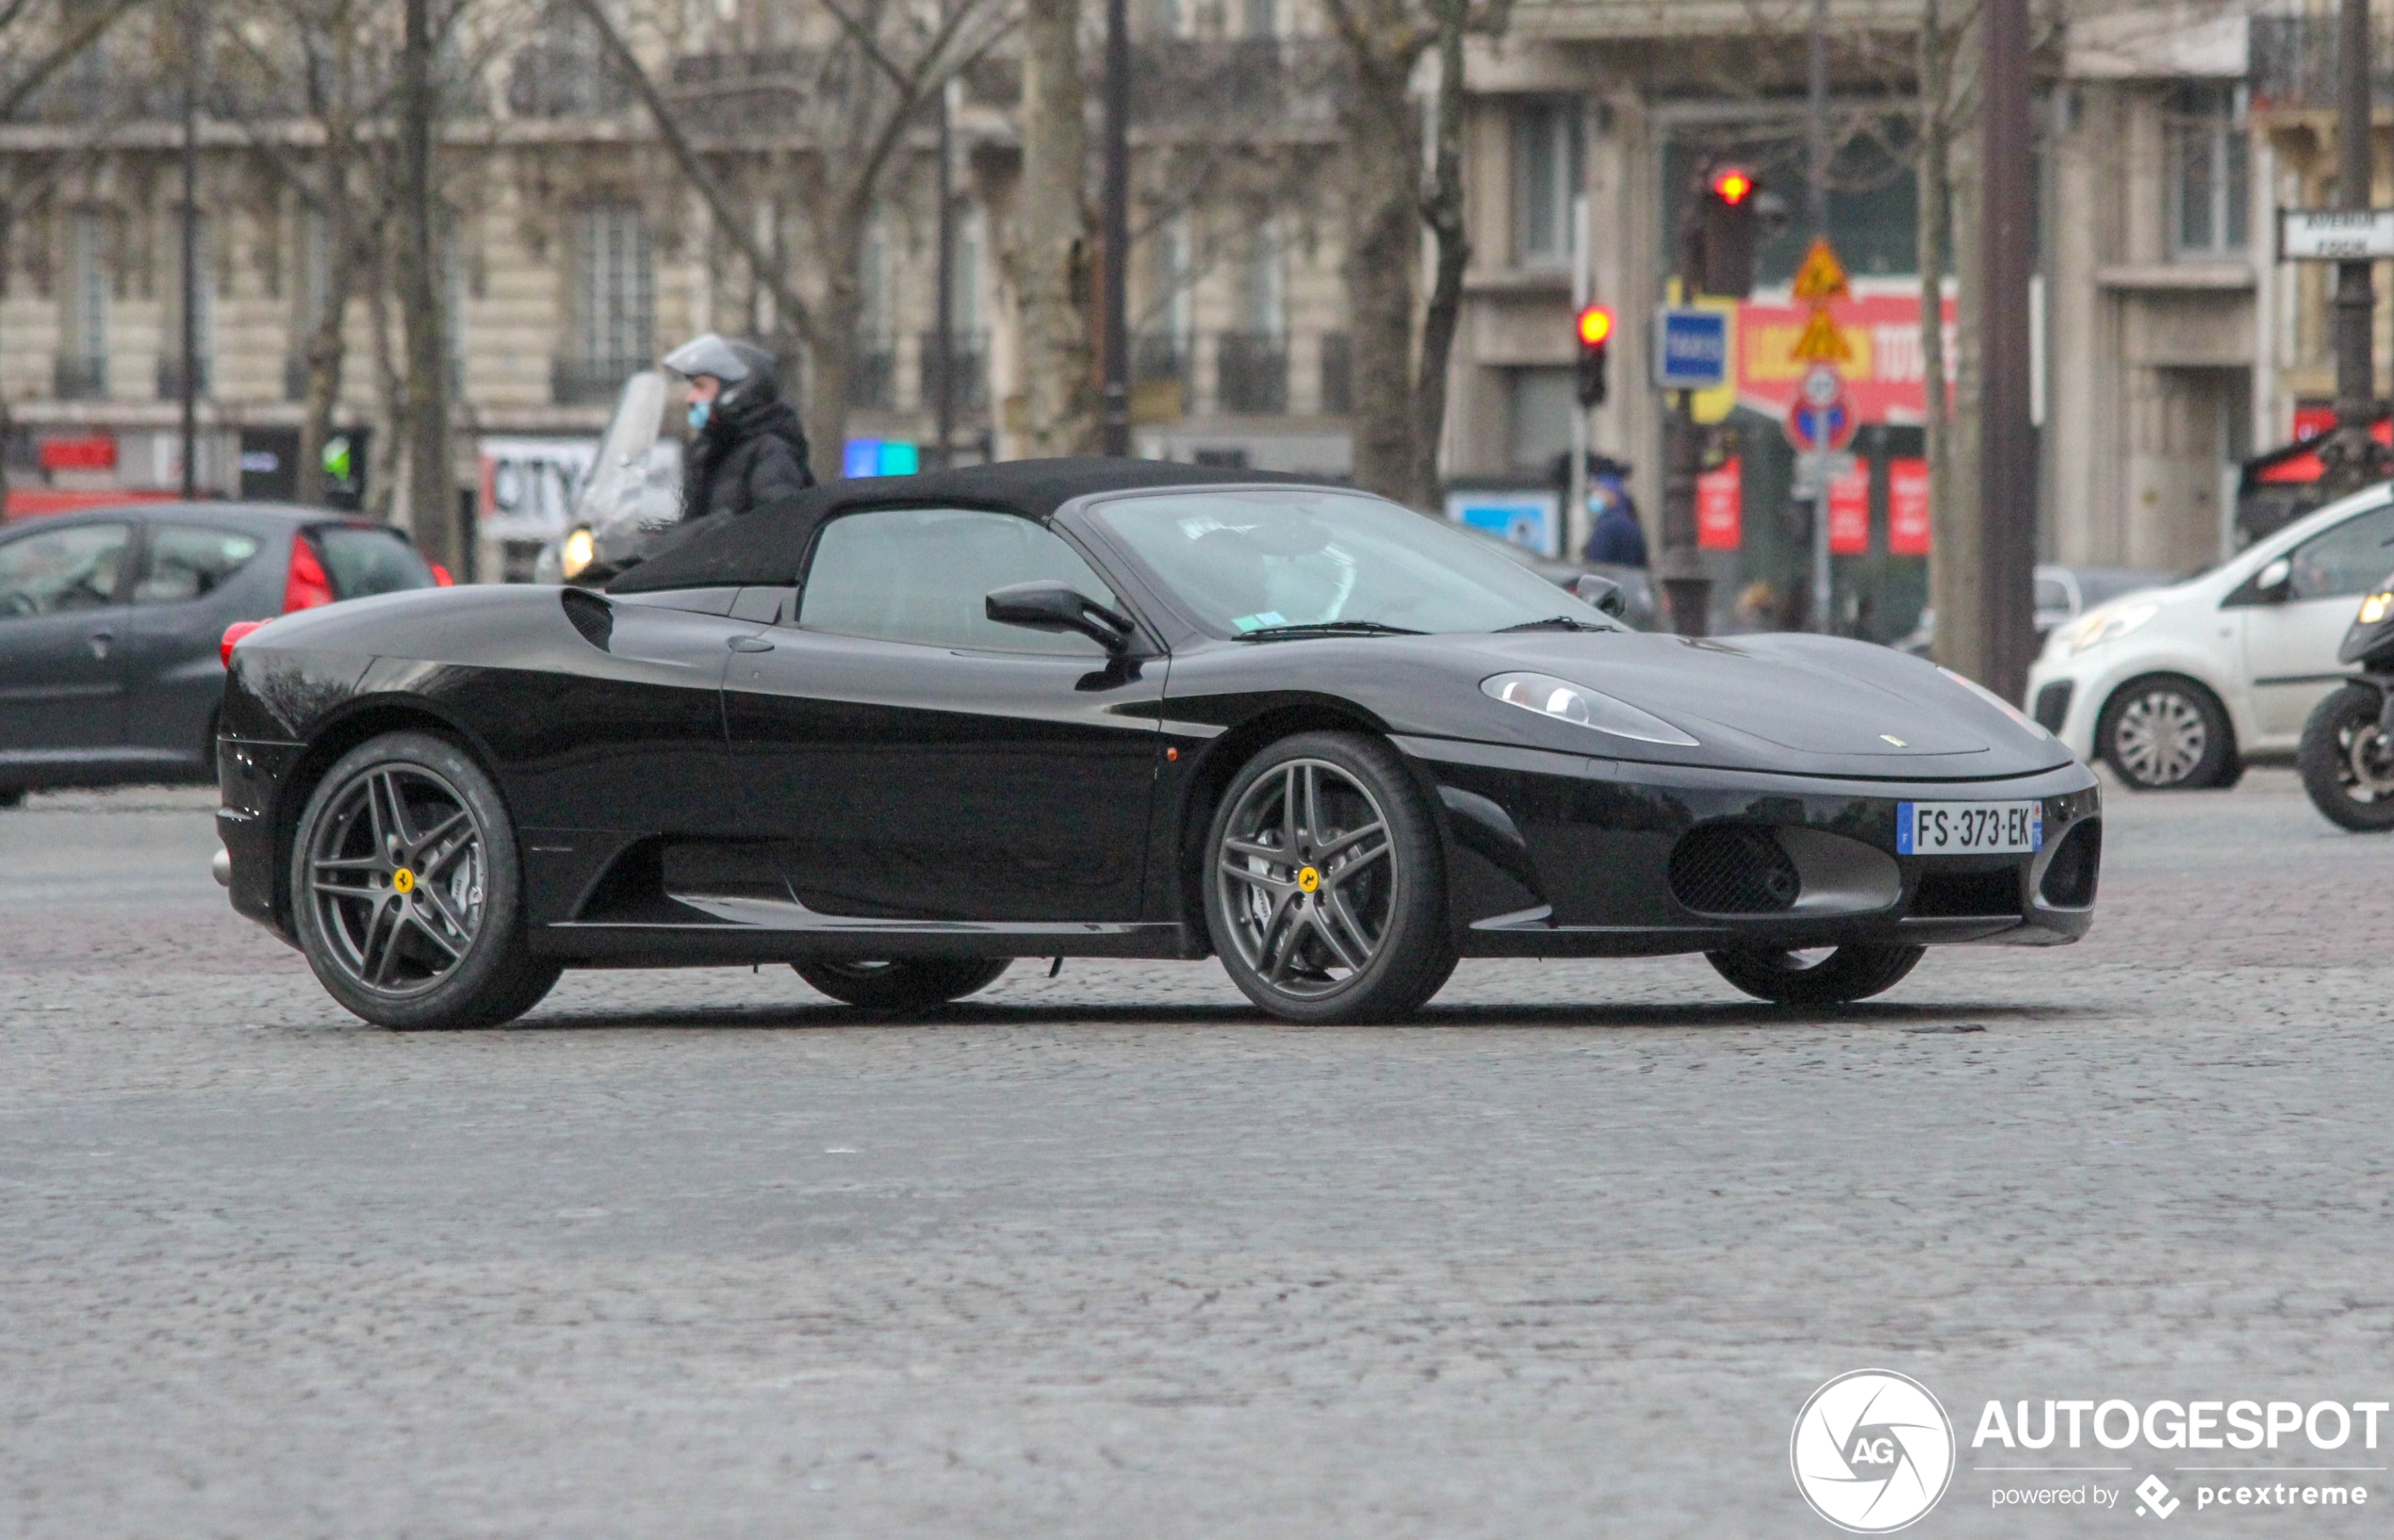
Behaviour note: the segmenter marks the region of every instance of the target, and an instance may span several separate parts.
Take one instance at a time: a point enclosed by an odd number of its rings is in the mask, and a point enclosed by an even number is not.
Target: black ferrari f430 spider
[[[514,585],[402,593],[281,617],[234,646],[220,724],[221,824],[234,906],[295,944],[343,1007],[392,1027],[496,1024],[530,1008],[566,968],[790,963],[814,987],[855,1005],[913,1008],[972,993],[1023,957],[1217,958],[1259,1008],[1299,1023],[1387,1021],[1420,1007],[1464,957],[1619,957],[1702,951],[1736,987],[1769,1001],[1830,1005],[1888,989],[1935,942],[2066,943],[2090,926],[2101,844],[2097,783],[2059,743],[1992,695],[1924,661],[1860,643],[1800,634],[1706,640],[1638,633],[1426,517],[1365,493],[1140,461],[1044,461],[835,484],[755,514],[685,525],[602,592]]]

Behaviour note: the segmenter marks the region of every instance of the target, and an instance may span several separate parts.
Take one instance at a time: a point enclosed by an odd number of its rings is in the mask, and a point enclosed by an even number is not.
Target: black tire
[[[2174,675],[2155,675],[2134,680],[2113,693],[2099,717],[2096,739],[2097,753],[2130,788],[2145,791],[2215,789],[2233,783],[2240,773],[2230,722],[2212,692],[2193,680]]]
[[[1924,946],[1894,945],[1848,945],[1835,948],[1825,957],[1809,962],[1803,954],[1766,947],[1739,947],[1706,953],[1707,959],[1725,979],[1744,992],[1774,1004],[1811,1007],[1842,1005],[1880,993],[1906,977],[1926,952]]]
[[[2346,684],[2323,698],[2306,720],[2298,749],[2298,767],[2307,795],[2321,813],[2338,827],[2360,832],[2394,831],[2394,745],[2379,729],[2384,698],[2378,690],[2363,684]]]
[[[0,788],[0,809],[10,809],[22,807],[27,794],[26,788]]]
[[[854,1007],[882,1009],[924,1009],[968,996],[995,981],[1011,963],[1008,958],[916,958],[881,961],[815,959],[792,963],[795,972],[816,991]]]
[[[1394,748],[1381,739],[1353,732],[1309,732],[1281,740],[1263,750],[1232,778],[1205,839],[1205,909],[1213,946],[1233,981],[1258,1007],[1285,1020],[1316,1024],[1375,1023],[1404,1018],[1442,987],[1455,966],[1438,825],[1427,797]]]
[[[288,856],[293,921],[303,951],[320,982],[342,1006],[369,1023],[397,1029],[460,1028],[498,1024],[529,1011],[554,985],[562,965],[532,955],[526,940],[519,860],[511,819],[495,781],[457,745],[427,733],[405,730],[378,737],[345,754],[322,778],[302,813]]]

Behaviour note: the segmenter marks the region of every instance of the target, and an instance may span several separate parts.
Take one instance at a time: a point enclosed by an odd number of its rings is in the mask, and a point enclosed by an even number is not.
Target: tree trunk
[[[815,475],[822,481],[837,480],[844,474],[845,426],[849,409],[856,336],[862,310],[862,297],[858,276],[861,269],[864,218],[861,212],[841,230],[824,232],[830,238],[823,255],[826,278],[808,337],[807,354],[809,366],[802,415]]]
[[[1947,493],[1950,449],[1950,400],[1947,386],[1943,317],[1943,281],[1949,248],[1947,225],[1951,177],[1948,122],[1949,61],[1938,0],[1924,0],[1918,43],[1918,67],[1921,102],[1917,168],[1917,264],[1920,298],[1919,338],[1924,372],[1924,437],[1931,513],[1931,600],[1934,604],[1943,558],[1939,554]]]
[[[1088,150],[1078,52],[1079,0],[1026,0],[1023,32],[1023,166],[1009,261],[1018,304],[1024,393],[1022,453],[1033,457],[1084,453],[1094,450],[1097,425],[1090,334],[1085,305],[1090,235],[1085,193]]]
[[[326,256],[323,293],[313,297],[321,308],[305,340],[304,356],[307,371],[297,466],[297,500],[307,507],[324,504],[328,494],[323,454],[338,407],[345,359],[345,318],[353,282],[355,232],[348,172],[354,144],[346,120],[327,125],[323,181]]]
[[[1412,345],[1419,241],[1418,129],[1405,86],[1414,56],[1366,57],[1362,46],[1350,43],[1355,79],[1343,113],[1347,179],[1345,279],[1349,294],[1355,484],[1408,503],[1418,496]]]
[[[427,559],[457,571],[465,568],[450,454],[448,371],[439,297],[437,211],[432,171],[435,75],[429,0],[405,0],[398,152],[400,187],[398,286],[405,354],[405,423],[409,523],[417,544]]]
[[[1981,437],[1977,418],[1981,378],[1979,340],[1985,299],[1985,279],[1978,235],[1981,216],[1980,158],[1974,135],[1952,131],[1948,139],[1950,207],[1949,250],[1959,281],[1956,382],[1943,464],[1932,483],[1931,598],[1936,610],[1934,652],[1938,662],[1972,679],[1986,679],[1992,660],[1985,655],[1983,533],[1979,497]],[[1974,21],[1955,50],[1951,79],[1969,79],[1980,25]]]
[[[1447,404],[1449,366],[1459,318],[1464,274],[1471,254],[1465,226],[1461,159],[1462,116],[1465,107],[1463,42],[1468,0],[1437,0],[1440,75],[1432,186],[1423,202],[1423,217],[1435,238],[1436,256],[1434,279],[1424,315],[1421,349],[1414,400],[1414,441],[1408,501],[1418,508],[1435,508],[1439,501],[1438,456]]]
[[[376,417],[369,443],[365,512],[378,521],[391,522],[396,505],[403,424],[405,387],[391,348],[390,284],[391,267],[386,240],[375,239],[372,252],[373,268],[367,294],[375,378]]]

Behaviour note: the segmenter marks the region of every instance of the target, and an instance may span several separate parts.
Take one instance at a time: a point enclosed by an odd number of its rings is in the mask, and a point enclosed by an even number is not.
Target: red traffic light
[[[1615,324],[1613,313],[1606,307],[1599,305],[1589,305],[1579,313],[1576,323],[1578,337],[1582,344],[1589,346],[1601,346],[1608,340]]]
[[[1730,167],[1717,172],[1712,180],[1711,188],[1713,194],[1724,204],[1733,207],[1742,205],[1756,189],[1757,185],[1750,173],[1741,168]]]

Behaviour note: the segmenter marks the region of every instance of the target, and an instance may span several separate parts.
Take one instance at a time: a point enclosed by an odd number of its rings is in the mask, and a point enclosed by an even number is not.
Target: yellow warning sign
[[[1791,352],[1791,357],[1796,361],[1811,364],[1849,362],[1854,355],[1843,333],[1825,305],[1816,303]]]
[[[1799,303],[1820,303],[1851,297],[1847,277],[1827,237],[1815,237],[1793,282],[1793,297]]]

